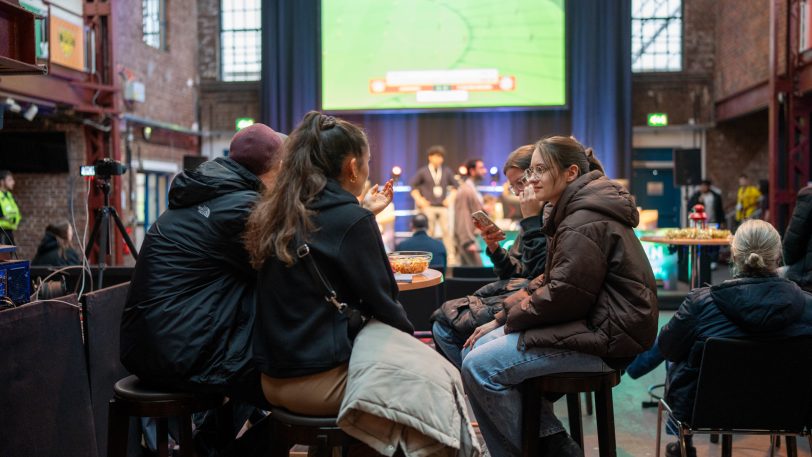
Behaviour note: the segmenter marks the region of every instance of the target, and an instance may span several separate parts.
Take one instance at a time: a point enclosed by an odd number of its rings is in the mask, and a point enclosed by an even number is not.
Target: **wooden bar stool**
[[[156,417],[158,453],[160,457],[168,457],[168,417],[178,417],[180,424],[180,456],[192,457],[194,453],[192,441],[191,417],[193,413],[219,408],[225,399],[222,395],[204,395],[185,392],[159,390],[142,382],[138,377],[132,375],[118,381],[114,387],[114,398],[109,401],[108,430],[108,457],[126,457],[130,417]]]
[[[560,373],[529,379],[522,383],[521,388],[523,400],[522,417],[522,456],[538,456],[540,417],[540,402],[544,394],[566,394],[570,427],[570,434],[583,450],[583,429],[579,394],[583,392],[589,395],[595,391],[595,406],[599,447],[599,456],[604,457],[616,457],[616,451],[612,395],[612,388],[620,383],[620,374],[617,370],[605,373]]]
[[[316,417],[299,415],[278,407],[272,407],[270,417],[272,422],[271,457],[287,457],[292,446],[297,444],[317,447],[320,456],[330,457],[330,449],[338,447],[345,451],[349,445],[361,443],[344,432],[336,424],[337,417]]]

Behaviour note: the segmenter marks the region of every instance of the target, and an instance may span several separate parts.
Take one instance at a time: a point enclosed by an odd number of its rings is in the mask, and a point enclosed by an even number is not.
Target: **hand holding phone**
[[[482,236],[485,241],[489,251],[494,253],[499,247],[499,242],[505,239],[506,237],[503,231],[482,211],[475,211],[472,215],[475,224],[480,231]]]

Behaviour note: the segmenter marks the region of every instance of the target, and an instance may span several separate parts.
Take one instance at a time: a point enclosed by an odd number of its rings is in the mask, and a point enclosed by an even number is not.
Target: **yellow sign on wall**
[[[85,71],[84,36],[84,32],[81,17],[75,17],[69,13],[63,12],[56,8],[52,8],[50,19],[50,57],[51,63],[61,65],[73,69],[81,71]]]

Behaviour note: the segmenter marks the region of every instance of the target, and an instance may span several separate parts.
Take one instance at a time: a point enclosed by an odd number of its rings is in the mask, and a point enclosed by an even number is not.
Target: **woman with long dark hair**
[[[254,357],[262,373],[263,392],[271,404],[305,415],[333,415],[338,412],[344,393],[355,331],[348,313],[342,313],[326,299],[321,282],[307,266],[310,260],[335,290],[338,300],[370,317],[408,333],[414,330],[397,298],[397,287],[374,216],[390,202],[392,197],[391,181],[379,192],[375,192],[360,205],[358,199],[369,173],[370,152],[366,136],[359,127],[349,122],[311,111],[288,138],[286,155],[274,186],[265,194],[249,218],[246,234],[246,243],[253,266],[259,270],[257,310],[254,344]]]

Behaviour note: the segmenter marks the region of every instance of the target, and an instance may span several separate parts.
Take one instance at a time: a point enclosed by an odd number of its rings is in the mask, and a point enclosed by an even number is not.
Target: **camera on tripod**
[[[81,176],[96,176],[100,178],[109,178],[112,176],[116,176],[123,175],[128,169],[127,165],[109,158],[105,158],[96,161],[93,165],[85,165],[80,167],[80,172]]]

